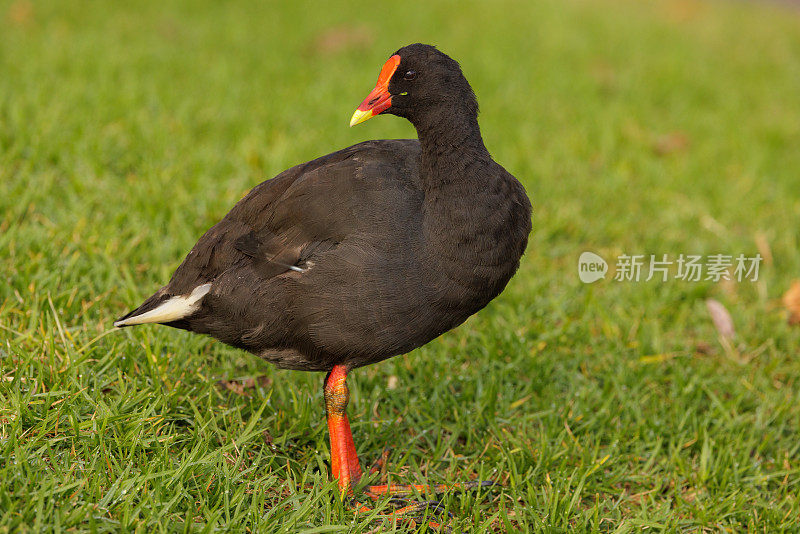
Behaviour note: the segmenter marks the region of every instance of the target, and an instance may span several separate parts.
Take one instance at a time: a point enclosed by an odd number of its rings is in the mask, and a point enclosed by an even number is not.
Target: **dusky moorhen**
[[[351,127],[384,112],[408,119],[416,128],[419,140],[377,140],[364,142],[294,167],[255,187],[218,223],[203,235],[165,286],[114,324],[121,327],[154,322],[207,335],[259,356],[281,368],[326,372],[324,395],[331,445],[332,471],[343,493],[350,493],[362,475],[346,412],[349,396],[345,378],[350,370],[413,350],[465,321],[499,294],[517,269],[531,229],[531,207],[522,185],[490,156],[480,135],[477,100],[458,63],[432,46],[416,43],[397,50],[382,67],[377,84],[351,117]],[[368,486],[370,495],[431,487],[399,486]]]

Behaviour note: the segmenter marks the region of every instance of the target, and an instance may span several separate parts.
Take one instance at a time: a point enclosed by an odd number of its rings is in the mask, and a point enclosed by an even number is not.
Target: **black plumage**
[[[211,284],[206,295],[163,324],[213,336],[228,344],[251,352],[283,368],[329,372],[336,364],[351,369],[408,352],[462,323],[499,294],[517,269],[531,228],[530,204],[521,184],[491,158],[483,143],[477,121],[478,107],[473,93],[456,62],[431,46],[416,44],[397,51],[400,61],[387,86],[392,105],[384,112],[407,118],[417,129],[419,140],[381,140],[364,142],[292,168],[255,187],[222,220],[203,235],[174,274],[168,284],[115,324],[122,326],[178,297],[185,298],[203,284]]]

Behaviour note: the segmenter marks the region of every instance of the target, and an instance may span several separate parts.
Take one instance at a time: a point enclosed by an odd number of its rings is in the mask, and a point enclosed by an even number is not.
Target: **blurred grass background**
[[[164,283],[198,237],[254,185],[293,165],[365,139],[414,136],[411,125],[389,116],[349,130],[347,123],[389,54],[409,42],[430,42],[460,61],[479,98],[484,139],[494,157],[524,183],[535,206],[534,232],[519,273],[499,299],[464,325],[414,353],[354,373],[350,409],[358,451],[366,464],[392,444],[390,479],[403,482],[497,478],[504,488],[443,496],[455,532],[797,531],[800,512],[800,394],[798,390],[800,328],[788,326],[780,298],[800,270],[800,10],[784,5],[742,2],[446,1],[343,4],[183,1],[109,3],[0,1],[0,394],[0,531],[155,531],[362,532],[403,528],[353,514],[340,504],[328,475],[329,454],[321,398],[322,375],[283,371],[208,339],[156,326],[109,333],[111,322]],[[620,254],[768,254],[756,283],[580,283],[576,258],[586,249],[612,260]],[[709,297],[727,306],[737,330],[733,351],[724,351],[704,305]]]

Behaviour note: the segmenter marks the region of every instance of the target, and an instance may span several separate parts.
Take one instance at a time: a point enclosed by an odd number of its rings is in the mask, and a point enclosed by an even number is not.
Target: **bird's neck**
[[[450,186],[459,186],[460,182],[480,179],[480,173],[476,166],[490,162],[491,158],[483,142],[476,115],[467,111],[435,110],[424,115],[424,119],[415,123],[421,147],[421,176],[427,191],[433,191]]]
[[[421,147],[420,176],[424,190],[421,230],[426,273],[435,288],[458,286],[452,294],[475,296],[468,305],[443,296],[435,305],[448,310],[458,309],[470,313],[483,306],[501,290],[516,269],[518,259],[524,249],[530,222],[521,188],[513,177],[493,161],[483,142],[475,114],[459,116],[446,114],[416,125]]]
[[[486,255],[484,234],[478,229],[483,226],[497,224],[494,218],[487,220],[505,200],[494,194],[497,189],[495,181],[502,180],[482,140],[476,116],[466,113],[459,115],[451,113],[441,114],[427,113],[423,123],[416,123],[421,149],[420,176],[424,190],[423,217],[422,227],[424,240],[430,253],[429,264],[441,271],[452,271],[458,264],[469,265],[480,264],[482,255]]]

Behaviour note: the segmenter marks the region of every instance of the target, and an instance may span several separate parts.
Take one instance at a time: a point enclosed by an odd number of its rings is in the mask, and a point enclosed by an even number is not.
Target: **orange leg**
[[[349,392],[346,381],[348,371],[345,366],[336,365],[325,379],[324,394],[331,449],[332,476],[337,479],[341,497],[353,497],[353,488],[360,481],[362,473],[355,447],[346,410],[349,399]],[[453,490],[464,490],[494,485],[490,481],[448,485],[444,484],[436,485],[400,485],[396,484],[371,486],[365,488],[367,495],[376,500],[385,494],[391,497],[403,497],[415,494],[442,493]],[[395,517],[412,520],[429,508],[435,511],[438,507],[438,501],[424,501],[400,508],[385,516],[390,518]],[[357,503],[355,511],[363,513],[371,511],[368,507]],[[440,523],[428,522],[429,527],[440,528]],[[402,502],[401,498],[392,501]]]
[[[352,435],[348,418],[346,414],[346,408],[349,401],[349,390],[346,384],[347,369],[343,366],[335,366],[325,379],[324,393],[332,456],[331,460],[333,477],[337,479],[342,496],[353,494],[353,486],[359,482],[362,474]]]

